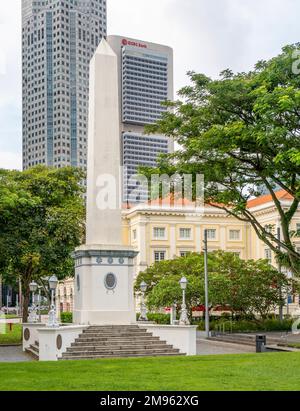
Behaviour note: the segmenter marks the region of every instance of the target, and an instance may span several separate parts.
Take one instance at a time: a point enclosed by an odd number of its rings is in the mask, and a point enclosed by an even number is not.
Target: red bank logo
[[[142,48],[147,48],[147,46],[148,45],[137,42],[132,41],[125,39],[122,40],[122,45],[124,46],[128,46],[126,45]]]

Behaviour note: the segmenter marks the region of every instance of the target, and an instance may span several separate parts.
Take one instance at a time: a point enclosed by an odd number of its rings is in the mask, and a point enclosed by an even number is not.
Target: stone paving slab
[[[22,351],[22,347],[20,346],[0,346],[0,362],[17,362],[32,361],[32,358],[27,354]]]
[[[203,339],[197,339],[197,355],[213,355],[230,354],[253,353],[255,352],[255,347],[248,346],[231,343],[228,343],[216,341],[211,341]]]

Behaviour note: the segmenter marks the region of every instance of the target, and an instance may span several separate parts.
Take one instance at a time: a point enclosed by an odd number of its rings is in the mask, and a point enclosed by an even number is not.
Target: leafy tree
[[[264,317],[278,306],[283,303],[282,295],[289,283],[288,279],[269,264],[267,260],[247,261],[241,259],[233,253],[217,251],[209,253],[208,259],[209,279],[209,298],[211,307],[219,305],[228,306],[233,313],[246,314],[259,314]],[[182,292],[179,284],[180,278],[184,275],[189,280],[186,292],[187,306],[190,311],[195,306],[204,304],[204,254],[191,254],[184,257],[173,260],[160,262],[148,268],[145,272],[141,272],[137,278],[136,287],[137,291],[141,281],[146,281],[149,286],[147,292],[147,302],[150,309],[158,309],[171,305],[175,302],[180,303],[182,299]]]
[[[21,278],[24,299],[23,304],[23,321],[27,322],[30,294],[29,285],[34,279],[41,285],[45,284],[45,278],[55,274],[60,280],[73,274],[74,264],[70,254],[82,241],[84,230],[84,209],[83,190],[81,182],[84,177],[82,170],[71,168],[72,167],[57,169],[40,166],[22,172],[14,171],[0,170],[0,256],[0,271],[9,283],[14,283],[17,278]]]
[[[163,278],[152,290],[148,295],[147,303],[150,309],[154,309],[172,306],[175,303],[180,306],[182,299],[182,291],[179,282],[181,277],[172,274],[168,276]],[[192,308],[198,305],[200,301],[204,301],[204,289],[203,284],[199,276],[191,275],[187,275],[186,277],[188,281],[188,286],[186,290],[186,303],[188,311],[191,313]]]
[[[144,173],[175,174],[203,174],[205,179],[205,200],[212,205],[225,211],[240,220],[251,224],[257,235],[276,255],[281,264],[291,269],[294,274],[300,276],[300,256],[293,242],[294,233],[290,227],[292,219],[299,206],[300,196],[300,141],[299,134],[300,106],[300,76],[293,73],[293,67],[300,48],[300,43],[284,47],[280,55],[268,61],[259,61],[253,70],[247,73],[235,74],[229,70],[224,70],[216,81],[202,74],[188,73],[192,84],[180,90],[181,101],[166,103],[172,110],[164,114],[158,123],[147,128],[149,133],[161,133],[173,137],[182,149],[161,158],[156,171],[144,169]],[[277,233],[264,227],[253,212],[247,208],[247,200],[268,192],[280,217],[282,239],[277,239]],[[277,189],[283,189],[291,196],[291,206],[283,205],[276,194]]]

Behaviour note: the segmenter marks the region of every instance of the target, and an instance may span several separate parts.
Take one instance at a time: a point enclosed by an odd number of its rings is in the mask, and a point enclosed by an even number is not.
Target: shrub
[[[148,315],[147,313],[148,320],[151,321],[155,322],[158,324],[166,324],[166,325],[170,324],[170,314],[165,314],[153,313],[149,313]]]
[[[152,313],[148,313],[147,315],[148,321],[154,322],[158,324],[162,324],[169,325],[170,323],[170,314]],[[137,320],[139,319],[140,315],[141,314],[137,313]]]
[[[61,322],[64,323],[72,323],[73,321],[73,316],[72,312],[61,312],[60,316],[61,318]]]
[[[232,329],[232,332],[239,333],[267,332],[278,331],[290,331],[292,327],[293,320],[289,319],[284,319],[281,323],[281,321],[277,319],[255,320],[247,320],[245,319],[241,320],[225,321],[221,319],[217,321],[213,319],[210,323],[210,329],[214,331],[222,331],[223,329],[222,325],[225,324],[225,332],[230,332]],[[195,324],[198,325],[198,330],[201,331],[205,330],[205,325],[204,321],[200,321]]]

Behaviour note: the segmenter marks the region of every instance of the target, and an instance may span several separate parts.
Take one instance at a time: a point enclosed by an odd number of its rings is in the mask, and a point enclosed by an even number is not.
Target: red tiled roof
[[[247,203],[248,208],[256,207],[257,206],[268,203],[269,202],[273,202],[273,200],[271,194],[267,194],[251,200],[250,199]],[[276,197],[280,200],[292,200],[293,198],[289,193],[282,189],[276,192]]]
[[[144,205],[151,206],[167,206],[169,205],[173,207],[177,205],[178,206],[195,206],[195,202],[193,202],[184,198],[174,198],[174,195],[171,195],[163,199],[153,199],[155,200],[145,202]],[[248,201],[246,207],[251,208],[268,203],[273,201],[271,194],[267,194],[262,196],[261,196]],[[276,197],[280,200],[293,200],[293,196],[288,193],[283,189],[276,192]],[[123,203],[122,208],[125,209],[130,209],[136,206],[138,204],[129,204]],[[218,204],[213,202],[209,202],[205,205],[212,206],[222,206],[222,204]]]

